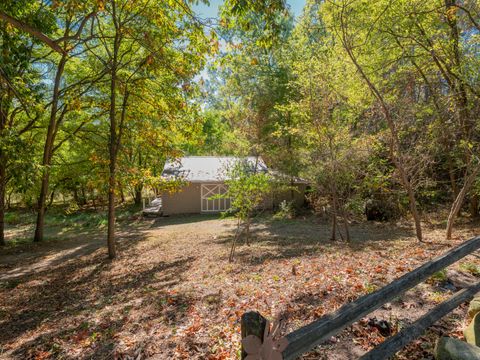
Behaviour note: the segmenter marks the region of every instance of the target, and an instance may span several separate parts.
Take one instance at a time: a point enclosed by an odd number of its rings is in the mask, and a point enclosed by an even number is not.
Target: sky
[[[213,18],[217,17],[218,10],[219,6],[223,3],[223,0],[210,0],[210,5],[200,4],[193,7],[196,12],[200,17],[205,18]],[[306,0],[287,0],[287,2],[290,6],[296,18],[301,12],[305,4]]]

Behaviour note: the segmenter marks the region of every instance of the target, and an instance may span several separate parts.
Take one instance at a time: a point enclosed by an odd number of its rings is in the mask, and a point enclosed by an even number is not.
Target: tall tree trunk
[[[142,202],[142,186],[140,185],[135,187],[135,194],[134,199],[135,205],[140,205]]]
[[[237,240],[241,233],[241,223],[239,218],[237,221],[237,227],[235,235],[233,239],[232,244],[229,255],[229,262],[233,262],[233,261],[235,250]]]
[[[461,42],[459,26],[455,12],[458,8],[457,4],[457,0],[445,0],[446,17],[446,21],[450,28],[450,38],[453,51],[452,68],[447,70],[452,74],[449,84],[453,92],[458,122],[462,136],[462,140],[467,142],[471,141],[473,129],[475,128],[475,122],[474,118],[470,116],[468,96],[464,79],[460,42]],[[480,166],[475,167],[469,175],[468,169],[473,161],[470,151],[467,146],[464,157],[466,165],[468,164],[465,174],[464,185],[453,202],[447,221],[446,238],[451,239],[455,219],[457,216],[464,202],[465,197],[468,193],[475,181],[476,177],[480,170]],[[470,209],[478,208],[478,203],[475,207],[475,199],[470,205]]]
[[[401,162],[397,166],[401,176],[402,182],[407,191],[409,202],[410,211],[414,220],[416,233],[416,236],[419,241],[422,241],[422,231],[421,227],[420,216],[416,204],[416,200],[414,192],[410,182],[408,178]]]
[[[109,176],[108,199],[108,216],[107,239],[108,252],[110,260],[116,258],[115,232],[115,198],[116,178],[117,132],[116,109],[116,88],[117,64],[120,38],[119,37],[119,29],[116,28],[113,51],[113,56],[111,66],[110,100],[110,130],[109,153]],[[114,22],[116,22],[115,5],[115,0],[113,0],[112,5]]]
[[[142,202],[142,196],[143,184],[141,183],[134,187],[135,192],[134,195],[134,202],[137,206],[141,204]],[[142,155],[141,151],[139,151],[138,156],[138,165],[139,169],[142,168]]]
[[[452,236],[454,221],[458,214],[464,201],[466,195],[470,189],[474,182],[477,176],[480,172],[480,164],[474,168],[470,174],[465,177],[465,181],[463,186],[452,205],[448,218],[447,222],[446,235],[446,239],[450,240]]]
[[[345,210],[343,206],[342,205],[341,211],[344,224],[344,227],[346,235],[346,241],[349,242],[351,241],[350,233],[349,228],[347,212]]]
[[[35,232],[34,237],[34,242],[39,242],[43,240],[46,205],[46,200],[48,192],[50,169],[53,150],[53,146],[57,129],[57,117],[59,97],[60,84],[67,59],[67,55],[63,54],[57,68],[57,71],[54,84],[49,124],[47,130],[47,134],[44,148],[42,164],[43,168],[39,198],[38,199],[38,208]]]
[[[5,246],[5,237],[4,233],[5,225],[5,199],[6,195],[7,175],[7,155],[4,150],[0,146],[0,246]],[[3,83],[0,83],[0,130],[0,140],[1,142],[4,135],[5,137],[4,131],[7,126],[8,113],[9,114],[12,102],[12,96],[10,95],[10,91],[8,87],[3,87]]]
[[[0,149],[0,246],[4,246],[5,244],[4,226],[5,212],[5,204],[6,182],[6,162],[3,154]]]
[[[337,209],[336,194],[333,194],[332,192],[332,222],[331,237],[330,241],[334,241],[336,240],[337,222]]]

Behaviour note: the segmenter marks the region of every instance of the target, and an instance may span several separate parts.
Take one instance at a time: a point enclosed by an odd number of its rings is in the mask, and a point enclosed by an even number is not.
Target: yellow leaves
[[[258,58],[252,58],[251,62],[249,63],[252,65],[258,65],[259,61],[258,62]]]
[[[15,27],[9,23],[6,24],[6,29],[7,33],[11,34],[15,32]]]
[[[97,7],[99,12],[101,12],[105,10],[105,5],[104,0],[97,0]]]
[[[228,27],[229,23],[230,22],[226,19],[222,18],[220,21],[220,26],[224,28]]]
[[[446,11],[446,16],[449,21],[454,21],[456,18],[456,14],[458,10],[459,9],[455,6],[450,6]]]
[[[80,98],[76,97],[78,98],[73,99],[71,103],[70,104],[71,109],[76,110],[80,110],[81,108],[81,103]]]
[[[215,53],[213,54],[218,53],[219,49],[219,41],[214,39],[213,38],[210,42],[210,52]]]

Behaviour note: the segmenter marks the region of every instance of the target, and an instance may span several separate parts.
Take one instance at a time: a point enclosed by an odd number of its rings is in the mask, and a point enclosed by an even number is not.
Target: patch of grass
[[[87,228],[100,227],[104,226],[107,222],[106,214],[102,212],[88,212],[79,212],[68,214],[64,214],[58,213],[47,216],[45,221],[46,225],[51,226],[61,226],[69,228]]]
[[[10,213],[6,213],[5,216],[4,220],[6,224],[12,225],[16,225],[20,223],[21,221],[19,214],[15,212],[8,212]]]
[[[27,211],[23,210],[13,210],[5,213],[5,223],[9,225],[13,225],[30,224],[34,222],[35,218],[34,219],[35,214],[32,212]]]
[[[468,262],[460,264],[460,269],[471,274],[476,276],[480,276],[480,267],[475,264]]]
[[[437,304],[442,302],[448,299],[451,296],[448,294],[436,291],[434,292],[429,294],[428,297],[430,300]]]
[[[10,247],[15,247],[21,245],[27,245],[32,243],[32,239],[31,238],[21,237],[14,237],[16,238],[9,239],[7,242],[7,246]]]
[[[364,284],[365,291],[368,293],[372,293],[378,289],[378,286],[367,281]]]
[[[21,283],[19,280],[15,279],[11,280],[9,280],[1,282],[0,283],[0,288],[7,289],[7,290],[11,290],[15,288]]]
[[[211,306],[220,304],[221,302],[221,294],[219,293],[215,293],[211,294],[207,294],[204,298],[204,300],[206,304]]]
[[[430,284],[436,284],[446,282],[448,279],[446,269],[443,269],[433,274],[426,282]]]
[[[253,280],[259,282],[262,280],[262,276],[259,274],[254,273],[254,275],[253,273],[251,277],[252,279]]]

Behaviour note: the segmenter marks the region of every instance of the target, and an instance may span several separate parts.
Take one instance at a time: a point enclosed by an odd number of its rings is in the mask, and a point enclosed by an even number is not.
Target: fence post
[[[243,339],[250,335],[255,335],[263,342],[264,333],[266,325],[266,319],[259,313],[255,311],[250,311],[243,314],[241,318],[241,338]],[[245,359],[247,355],[243,348],[243,343],[241,349],[241,360]]]

